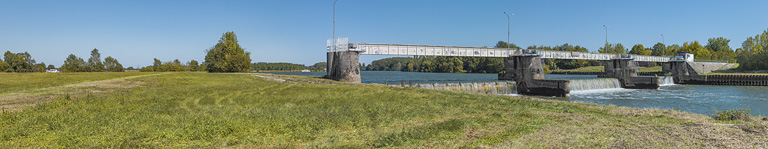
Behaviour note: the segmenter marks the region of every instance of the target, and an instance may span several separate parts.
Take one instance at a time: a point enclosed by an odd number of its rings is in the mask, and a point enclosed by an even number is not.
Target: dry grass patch
[[[84,82],[66,85],[34,89],[30,89],[20,92],[6,93],[0,94],[0,109],[7,111],[16,111],[43,103],[47,103],[56,98],[66,96],[74,98],[85,96],[91,94],[96,94],[108,92],[112,92],[120,90],[124,90],[141,86],[146,82],[131,80],[130,79],[141,77],[160,75],[161,74],[151,74],[149,75],[144,75],[124,77],[115,79]]]

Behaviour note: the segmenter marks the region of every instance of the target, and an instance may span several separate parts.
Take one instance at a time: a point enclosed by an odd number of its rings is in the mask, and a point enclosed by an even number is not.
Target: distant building
[[[694,54],[685,52],[677,52],[677,56],[672,57],[673,59],[673,61],[681,61],[694,62]]]
[[[45,72],[50,73],[58,73],[61,72],[57,69],[49,69]]]

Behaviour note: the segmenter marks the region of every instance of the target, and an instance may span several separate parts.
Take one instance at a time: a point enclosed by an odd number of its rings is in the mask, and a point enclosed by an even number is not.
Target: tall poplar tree
[[[93,49],[91,52],[91,56],[88,60],[87,65],[91,72],[99,72],[104,71],[104,67],[103,63],[100,58],[100,54],[98,50],[99,49]]]

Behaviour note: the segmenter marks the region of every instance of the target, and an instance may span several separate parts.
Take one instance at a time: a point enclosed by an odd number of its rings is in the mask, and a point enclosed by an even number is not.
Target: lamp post
[[[507,49],[508,47],[509,49],[510,40],[509,42],[510,37],[510,14],[506,13],[506,12],[503,13],[507,16],[508,20],[508,34],[507,45],[505,45]],[[513,17],[514,15],[515,14],[511,14]]]
[[[333,43],[333,50],[334,52],[336,47],[335,32],[335,8],[336,2],[339,0],[334,0],[333,9],[333,39],[332,37]]]
[[[662,43],[664,46],[662,52],[662,56],[666,55],[665,54],[666,49],[665,40],[663,34],[661,34],[662,39]]]
[[[335,52],[336,48],[335,29],[335,6],[338,0],[334,0],[333,7],[333,31],[331,41],[332,39],[332,44],[330,49],[331,50],[327,52],[327,67],[326,69],[327,77],[331,77],[331,70],[333,58],[333,52]]]
[[[608,46],[608,42],[607,38],[608,40],[607,36],[608,38],[607,34],[608,36],[607,32],[608,32],[606,25],[603,25],[603,27],[604,27],[606,32],[605,33],[605,37],[606,37],[605,41],[605,45],[604,50],[606,50],[606,52],[608,52],[608,48],[607,50]]]

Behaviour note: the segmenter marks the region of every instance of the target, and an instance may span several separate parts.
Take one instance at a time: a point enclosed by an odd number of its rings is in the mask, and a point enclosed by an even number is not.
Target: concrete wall
[[[516,82],[518,94],[550,96],[567,97],[569,96],[569,90],[568,88],[569,80],[548,80],[544,79],[543,68],[540,57],[536,56],[512,56],[504,58],[504,72],[498,75],[498,80],[513,80]]]
[[[623,88],[646,89],[659,89],[659,84],[658,77],[638,77],[637,73],[637,69],[635,65],[635,61],[632,59],[627,58],[623,59],[614,59],[605,62],[605,74],[600,77],[618,78]]]
[[[541,63],[541,59],[537,56],[514,56],[510,57],[504,57],[504,72],[499,74],[499,80],[527,80],[540,79],[544,79],[543,72],[543,66]]]
[[[614,60],[607,61],[604,63],[605,74],[606,77],[618,78],[622,78],[637,77],[637,69],[635,65],[635,61],[632,59],[612,59]]]
[[[329,68],[329,74],[327,78],[340,81],[356,83],[361,83],[359,63],[359,52],[353,51],[348,51],[344,52],[330,52],[333,54],[329,55],[333,59],[332,61],[331,68]]]
[[[645,89],[658,89],[660,83],[658,77],[632,77],[627,79],[631,82],[629,86],[623,87],[626,88]]]
[[[694,71],[699,74],[705,73],[709,73],[720,69],[728,63],[717,63],[699,62],[686,62],[689,66]]]
[[[521,93],[521,88],[525,94],[541,95],[546,96],[569,97],[570,90],[568,86],[569,86],[570,82],[569,80],[557,80],[543,79],[539,80],[534,80],[522,82],[522,84],[518,83],[518,93]]]

